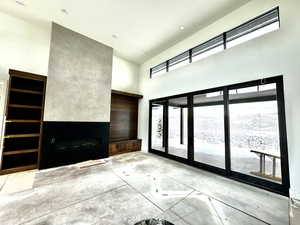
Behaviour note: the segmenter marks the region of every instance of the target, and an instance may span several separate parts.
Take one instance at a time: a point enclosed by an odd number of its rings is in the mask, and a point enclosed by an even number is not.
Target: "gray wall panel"
[[[44,120],[47,121],[91,121],[108,122],[110,118],[111,79],[112,75],[112,63],[113,49],[107,46],[63,27],[54,23],[52,25],[52,32],[48,73]]]

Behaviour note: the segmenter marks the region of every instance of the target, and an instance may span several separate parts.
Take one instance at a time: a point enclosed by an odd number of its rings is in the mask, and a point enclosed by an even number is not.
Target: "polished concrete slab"
[[[287,198],[246,185],[237,182],[154,155],[145,153],[137,152],[112,157],[107,160],[105,164],[84,168],[69,166],[35,172],[34,180],[32,188],[19,192],[0,195],[0,225],[113,225],[133,225],[137,222],[147,218],[156,217],[168,220],[176,225],[261,225],[266,224],[289,225],[289,202]],[[3,188],[7,179],[0,177]]]
[[[291,225],[299,225],[300,223],[300,201],[298,200],[293,200],[292,202],[291,200],[290,215],[291,221]]]
[[[7,175],[3,175],[1,176],[0,177],[0,193],[8,177]]]
[[[2,195],[6,195],[12,193],[23,191],[29,189],[31,189],[33,186],[35,174],[35,171],[25,171],[27,172],[23,172],[12,174],[6,175],[6,180],[4,177],[2,188],[1,187],[0,189],[0,196]],[[0,183],[0,188],[1,186],[1,184]]]

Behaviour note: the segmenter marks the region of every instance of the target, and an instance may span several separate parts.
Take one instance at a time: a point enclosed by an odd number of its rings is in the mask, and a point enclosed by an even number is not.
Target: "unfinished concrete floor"
[[[262,225],[266,224],[283,225],[289,225],[288,198],[277,195],[194,168],[150,154],[138,152],[121,155],[109,158],[105,164],[80,169],[74,166],[69,166],[34,172],[33,186],[21,192],[0,195],[0,225],[7,225],[133,225],[137,222],[146,218],[157,217],[168,220],[176,225]],[[5,189],[5,178],[0,186]]]

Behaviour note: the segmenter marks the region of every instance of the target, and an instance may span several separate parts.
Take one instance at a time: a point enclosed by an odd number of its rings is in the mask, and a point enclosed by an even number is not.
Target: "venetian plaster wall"
[[[112,78],[112,68],[113,50],[112,48],[63,27],[53,22],[52,29],[48,75],[44,120],[47,121],[82,121],[109,122],[110,118],[111,82]]]

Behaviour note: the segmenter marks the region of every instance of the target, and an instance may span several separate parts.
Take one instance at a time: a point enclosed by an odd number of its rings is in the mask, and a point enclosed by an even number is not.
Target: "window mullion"
[[[166,72],[169,72],[169,60],[167,60],[166,63]]]
[[[223,91],[224,95],[223,94],[224,100],[224,125],[225,131],[224,129],[225,139],[225,166],[227,175],[230,176],[231,170],[231,160],[230,141],[230,123],[229,104],[229,92],[227,87],[225,87]]]
[[[225,31],[223,34],[223,42],[224,50],[228,49],[227,48],[227,34]]]

